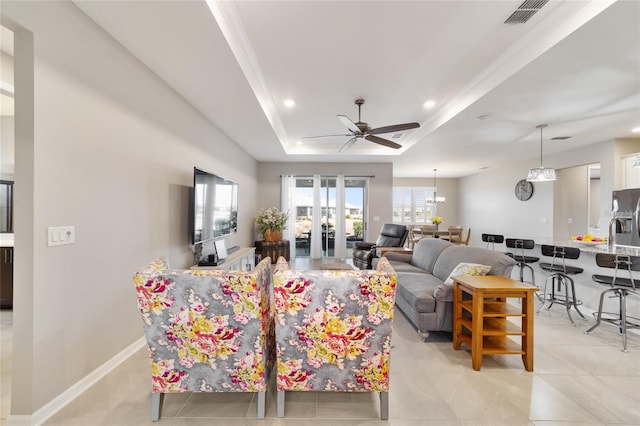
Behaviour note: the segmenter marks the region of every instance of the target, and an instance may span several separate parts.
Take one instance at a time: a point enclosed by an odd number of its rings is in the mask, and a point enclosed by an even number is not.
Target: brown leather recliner
[[[403,247],[408,235],[408,229],[405,225],[391,224],[383,224],[379,237],[375,243],[367,242],[355,242],[353,250],[353,265],[360,269],[372,269],[372,262],[376,255],[376,247]]]

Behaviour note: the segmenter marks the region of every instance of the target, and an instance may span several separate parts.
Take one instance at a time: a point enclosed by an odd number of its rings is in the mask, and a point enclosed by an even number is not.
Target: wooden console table
[[[529,372],[533,370],[534,293],[540,289],[534,286],[502,276],[460,276],[454,278],[453,335],[453,349],[458,350],[463,342],[471,349],[472,365],[474,370],[480,370],[483,354],[521,354],[525,369]],[[507,298],[521,298],[521,306],[515,306],[507,303]],[[508,317],[521,317],[521,326],[509,321]],[[520,336],[520,345],[514,340],[508,336]]]
[[[279,241],[271,242],[259,241],[255,241],[256,249],[256,253],[261,255],[263,259],[267,256],[271,257],[271,263],[276,263],[279,256],[283,256],[288,262],[290,259],[290,245],[289,240],[283,240]]]
[[[255,265],[255,247],[241,247],[227,256],[223,262],[216,266],[204,266],[194,265],[189,268],[192,270],[244,270],[248,269],[252,270]]]

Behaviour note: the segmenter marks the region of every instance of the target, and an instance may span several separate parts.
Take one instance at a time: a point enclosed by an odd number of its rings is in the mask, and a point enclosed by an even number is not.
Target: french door
[[[293,194],[295,214],[295,256],[317,258],[335,258],[344,259],[351,256],[351,247],[355,241],[362,241],[365,227],[364,221],[367,204],[367,195],[368,179],[359,177],[327,176],[317,175],[313,176],[296,176]]]

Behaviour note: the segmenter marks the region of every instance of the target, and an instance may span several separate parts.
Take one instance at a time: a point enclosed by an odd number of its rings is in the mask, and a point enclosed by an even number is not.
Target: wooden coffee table
[[[459,276],[454,278],[453,333],[453,349],[459,350],[463,342],[471,349],[472,367],[477,371],[481,368],[483,354],[521,354],[526,371],[533,371],[534,293],[539,290],[537,287],[502,276]],[[507,303],[507,298],[520,298],[522,303],[518,306]],[[520,326],[507,318],[521,317]],[[508,336],[520,336],[520,345],[514,340]]]

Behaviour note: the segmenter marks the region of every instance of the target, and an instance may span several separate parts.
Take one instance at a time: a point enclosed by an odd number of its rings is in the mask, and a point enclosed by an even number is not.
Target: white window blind
[[[429,187],[394,187],[393,192],[393,222],[401,224],[416,224],[429,223],[434,210],[432,205],[426,203],[426,199],[433,196],[433,188]]]

